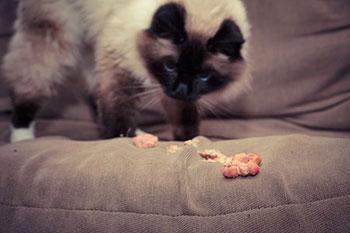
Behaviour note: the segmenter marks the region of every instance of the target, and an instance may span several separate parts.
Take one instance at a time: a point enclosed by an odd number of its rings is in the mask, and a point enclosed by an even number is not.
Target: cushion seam
[[[198,217],[205,218],[216,217],[227,216],[242,213],[249,212],[257,210],[260,211],[260,210],[275,209],[281,207],[295,206],[302,205],[312,204],[325,201],[342,198],[350,197],[350,194],[346,194],[348,195],[345,195],[318,200],[314,201],[297,203],[284,204],[273,206],[261,207],[248,209],[240,211],[225,214],[209,215],[206,216],[202,215],[170,215],[166,214],[148,213],[131,212],[123,211],[119,211],[95,209],[69,209],[65,208],[47,207],[40,207],[21,205],[17,205],[0,202],[0,206],[4,206],[14,208],[23,208],[36,209],[49,210],[68,211],[91,212],[96,212],[115,213],[128,214],[147,215],[152,216],[175,217]]]

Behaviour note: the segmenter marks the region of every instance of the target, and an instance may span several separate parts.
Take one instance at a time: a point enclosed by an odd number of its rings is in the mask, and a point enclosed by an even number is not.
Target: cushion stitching
[[[205,218],[216,217],[227,216],[241,213],[250,212],[255,210],[259,210],[274,209],[281,207],[295,206],[299,205],[312,204],[319,202],[348,197],[350,197],[350,194],[346,194],[348,195],[345,195],[334,197],[308,202],[295,203],[287,204],[283,204],[275,206],[271,206],[254,208],[241,211],[234,212],[225,214],[210,215],[206,216],[200,215],[169,215],[165,214],[147,213],[130,212],[116,211],[109,210],[91,209],[69,209],[65,208],[45,207],[38,207],[21,205],[17,205],[5,203],[0,202],[0,205],[9,207],[20,208],[28,208],[37,209],[50,210],[71,211],[92,212],[100,212],[113,213],[132,214],[145,215],[154,216],[175,217],[200,217]]]

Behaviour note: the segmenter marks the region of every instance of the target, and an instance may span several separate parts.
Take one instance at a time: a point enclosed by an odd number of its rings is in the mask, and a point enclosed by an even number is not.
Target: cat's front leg
[[[174,139],[180,141],[184,141],[189,140],[199,135],[199,130],[200,120],[198,110],[195,103],[191,102],[181,101],[173,99],[169,97],[165,97],[162,102],[165,110],[167,113],[168,118],[173,129],[173,133]]]
[[[98,121],[101,137],[105,139],[119,137],[131,137],[135,136],[135,130],[137,126],[136,118],[139,113],[138,108],[138,100],[137,95],[140,91],[140,84],[131,77],[126,74],[121,72],[112,80],[110,80],[106,83],[101,82],[97,101],[98,117]]]

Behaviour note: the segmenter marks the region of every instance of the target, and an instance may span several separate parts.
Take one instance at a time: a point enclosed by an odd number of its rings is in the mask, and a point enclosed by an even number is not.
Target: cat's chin
[[[198,100],[198,98],[193,99],[191,98],[180,98],[169,96],[170,98],[176,101],[190,103],[196,103]]]
[[[189,97],[181,96],[174,95],[170,93],[165,92],[166,96],[174,100],[184,102],[194,103],[197,102],[200,97],[196,96],[187,96]]]

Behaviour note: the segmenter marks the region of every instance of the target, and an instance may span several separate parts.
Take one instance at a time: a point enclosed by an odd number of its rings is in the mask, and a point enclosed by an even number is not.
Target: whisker
[[[118,102],[119,106],[120,104],[124,104],[124,103],[138,99],[142,97],[144,97],[149,96],[153,94],[158,93],[159,89],[154,89],[156,90],[149,90],[135,94],[128,97],[123,100],[124,101]]]
[[[223,107],[218,105],[214,105],[215,107],[215,111],[219,112],[222,116],[223,117],[227,117],[225,118],[230,117],[232,116],[232,113],[228,110],[224,108]]]
[[[136,89],[140,88],[149,89],[154,89],[162,87],[158,84],[151,85],[147,85],[147,86],[143,84],[131,84],[133,85],[123,86],[119,87],[120,90]]]
[[[151,98],[151,100],[141,107],[140,110],[142,111],[152,106],[157,102],[158,98],[155,96]]]
[[[153,90],[148,90],[135,94],[131,95],[128,99],[130,100],[131,99],[142,97],[155,93],[156,93],[161,89],[151,89]]]
[[[150,101],[141,107],[141,110],[144,110],[158,103],[160,103],[161,99],[160,97],[159,99],[159,93],[155,92],[151,97],[150,95]]]
[[[201,115],[202,111],[202,110],[201,106],[197,103],[196,102],[195,106],[199,115]]]
[[[200,100],[199,106],[201,107],[201,111],[206,115],[207,115],[209,111],[211,114],[211,107],[206,101],[202,100]]]
[[[213,103],[207,100],[204,100],[203,98],[202,103],[202,104],[206,106],[206,110],[208,110],[210,114],[211,114],[216,118],[221,118],[222,116],[220,115],[221,113]]]
[[[202,103],[196,103],[196,108],[198,112],[199,115],[201,116],[205,116],[205,110],[201,104]]]

